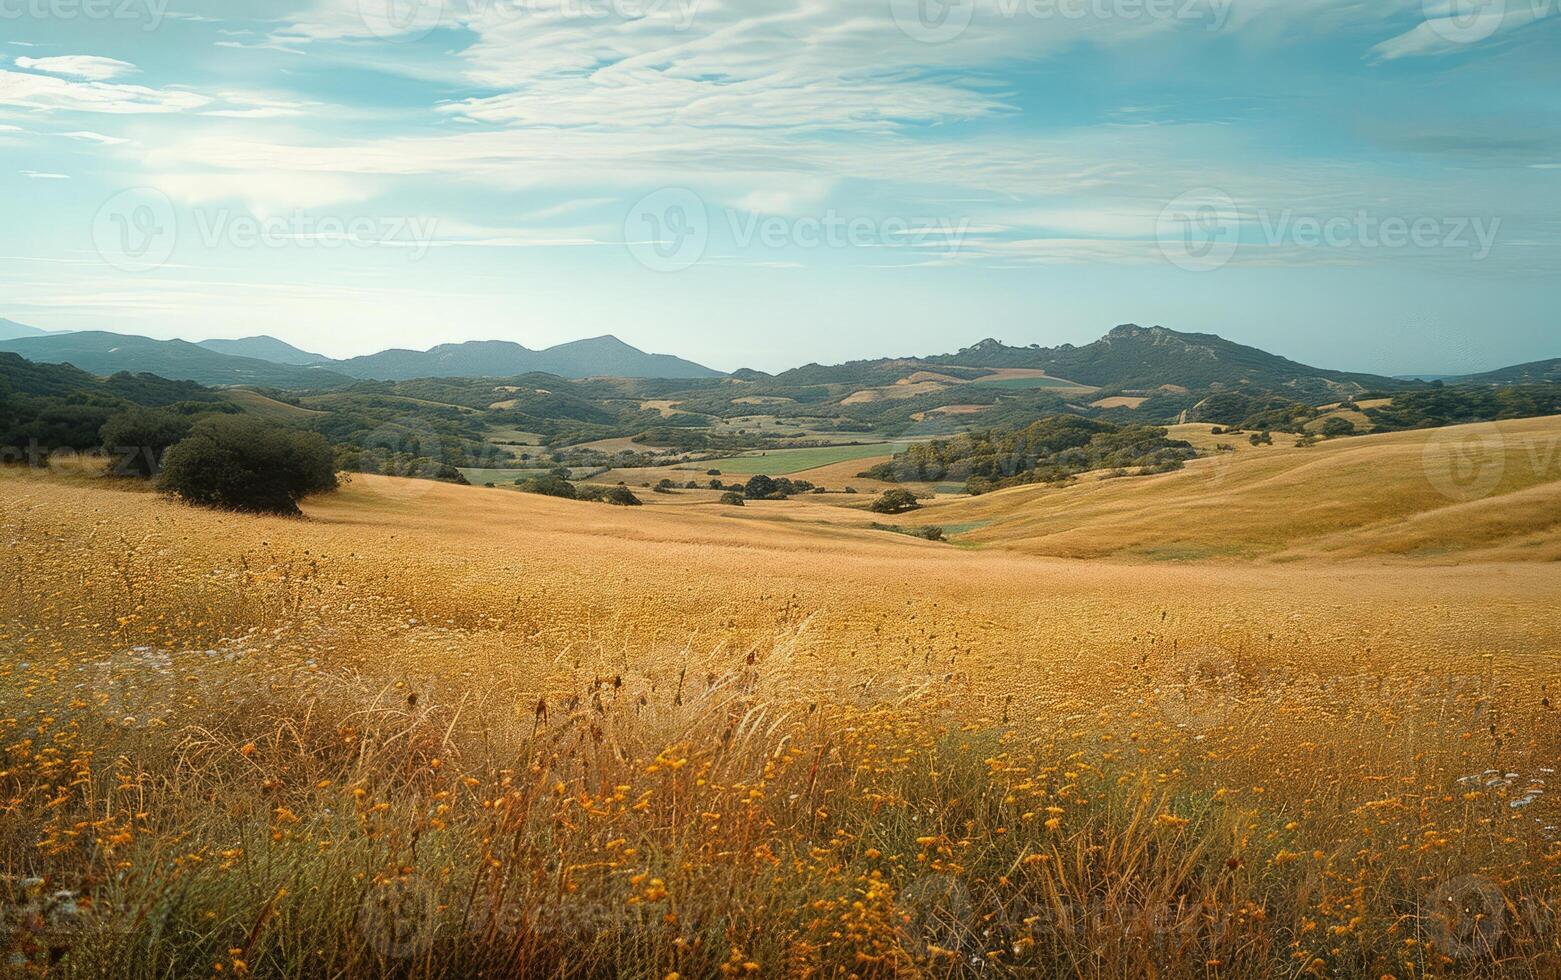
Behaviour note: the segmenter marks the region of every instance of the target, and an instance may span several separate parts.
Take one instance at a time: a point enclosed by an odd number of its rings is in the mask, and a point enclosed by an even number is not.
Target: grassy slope
[[[247,389],[233,389],[223,393],[225,398],[249,412],[264,418],[285,421],[297,421],[319,416],[327,413],[296,406],[281,402]]]
[[[708,467],[722,470],[723,474],[748,475],[790,476],[836,463],[873,458],[904,450],[905,444],[874,443],[870,444],[790,450],[775,450],[762,455],[748,455],[711,461]]]
[[[1191,462],[1185,470],[1156,477],[1100,481],[1090,478],[1064,488],[1028,487],[933,505],[914,515],[914,522],[953,525],[984,523],[961,540],[1040,554],[1075,557],[1167,558],[1242,557],[1269,559],[1446,556],[1553,561],[1561,558],[1561,417],[1330,440],[1306,449],[1277,446],[1254,449],[1241,442],[1241,451]],[[1462,439],[1499,438],[1502,474],[1487,496],[1465,501],[1443,493],[1432,481],[1458,462],[1454,448]]]
[[[1382,638],[1408,609],[1448,625],[1443,642],[1480,642],[1499,649],[1561,644],[1561,621],[1544,629],[1488,606],[1499,595],[1545,619],[1555,575],[1543,565],[1459,569],[1416,565],[1411,573],[1383,576],[1378,565],[1311,561],[1286,565],[1076,563],[1006,551],[971,551],[866,530],[869,515],[811,498],[721,507],[713,494],[643,495],[647,507],[627,509],[479,488],[359,475],[340,493],[305,503],[307,522],[236,516],[182,506],[151,494],[122,492],[105,481],[65,481],[7,468],[0,475],[20,528],[92,527],[95,520],[143,530],[151,543],[170,542],[196,566],[241,552],[275,550],[326,556],[342,587],[386,595],[424,624],[460,620],[475,609],[537,617],[554,607],[573,611],[549,639],[566,646],[584,618],[612,628],[623,649],[652,649],[667,636],[695,635],[705,644],[766,631],[779,602],[817,611],[816,637],[831,648],[903,652],[925,626],[906,616],[907,600],[959,610],[959,645],[974,644],[986,657],[1035,663],[1071,650],[1118,648],[1124,632],[1150,630],[1164,609],[1183,619],[1185,628],[1258,641],[1284,619],[1286,633]],[[1228,605],[1237,594],[1246,597],[1239,611]]]
[[[1546,914],[1561,883],[1554,797],[1513,809],[1524,783],[1470,792],[1460,778],[1490,768],[1529,777],[1558,757],[1554,710],[1541,705],[1561,637],[1553,565],[1308,562],[1264,564],[1081,562],[942,546],[850,525],[866,515],[804,499],[723,509],[692,493],[626,509],[424,482],[358,476],[343,493],[308,503],[306,521],[210,513],[108,483],[0,469],[8,546],[0,555],[0,730],[7,734],[5,847],[10,872],[92,900],[86,934],[64,934],[66,976],[252,975],[257,976],[716,976],[733,959],[738,975],[954,976],[947,948],[999,975],[1210,976],[1298,975],[1441,976],[1437,924],[1412,910],[1447,905],[1443,882],[1499,879],[1501,900]],[[1554,977],[1550,920],[1505,919],[1500,976]]]

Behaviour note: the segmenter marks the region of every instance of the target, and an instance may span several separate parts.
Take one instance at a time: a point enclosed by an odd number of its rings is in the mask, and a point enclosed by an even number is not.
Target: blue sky
[[[191,339],[268,333],[329,356],[493,337],[539,346],[605,333],[726,369],[952,350],[991,335],[1015,344],[1086,343],[1122,321],[1217,333],[1323,366],[1398,373],[1470,371],[1561,354],[1561,0],[294,0],[0,0],[0,316],[51,329],[103,329]]]

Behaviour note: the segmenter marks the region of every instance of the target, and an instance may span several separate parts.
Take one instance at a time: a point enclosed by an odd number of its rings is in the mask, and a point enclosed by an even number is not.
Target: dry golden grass
[[[916,421],[923,421],[932,416],[940,415],[955,416],[980,414],[993,406],[987,405],[949,405],[923,412],[914,413],[911,418]]]
[[[1147,396],[1143,397],[1121,396],[1116,396],[1109,398],[1101,399],[1091,403],[1092,407],[1104,409],[1115,408],[1126,408],[1135,410],[1148,400]]]
[[[1293,446],[1299,437],[1293,434],[1276,432],[1270,434],[1273,441],[1272,445],[1253,446],[1249,440],[1251,433],[1232,434],[1228,433],[1214,434],[1213,429],[1219,427],[1206,423],[1184,423],[1167,426],[1168,433],[1173,438],[1186,441],[1201,452],[1213,453],[1223,446],[1234,452],[1258,451],[1266,452],[1276,448]]]
[[[1561,966],[1561,814],[1554,787],[1561,734],[1555,703],[1561,633],[1554,564],[1359,562],[1127,564],[955,548],[861,528],[862,513],[805,499],[724,509],[684,495],[630,510],[489,490],[362,476],[294,521],[206,512],[90,478],[0,470],[0,747],[0,827],[11,968],[69,976],[1371,976],[1556,976]],[[1292,449],[1238,456],[1266,465]]]
[[[656,410],[664,417],[670,417],[680,414],[686,414],[677,408],[678,402],[671,400],[643,400],[639,406],[641,411]]]
[[[229,401],[240,406],[246,411],[267,418],[295,421],[321,415],[325,413],[288,404],[246,389],[231,389],[222,394]]]
[[[907,379],[902,379],[893,385],[862,389],[854,392],[840,401],[840,405],[856,405],[888,400],[905,400],[945,390],[950,387],[948,383],[933,381],[912,382]]]
[[[1158,476],[1104,481],[1088,477],[1069,487],[1030,486],[932,505],[907,519],[912,523],[972,526],[960,541],[1065,557],[1172,558],[1260,558],[1283,561],[1307,558],[1416,558],[1556,562],[1561,556],[1561,417],[1329,440],[1308,448],[1250,447],[1243,436],[1229,436],[1238,451],[1191,461],[1184,470]],[[1188,426],[1177,426],[1172,434],[1200,443]]]

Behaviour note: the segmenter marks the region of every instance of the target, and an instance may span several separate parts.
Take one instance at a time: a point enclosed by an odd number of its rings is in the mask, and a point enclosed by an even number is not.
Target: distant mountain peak
[[[199,342],[198,346],[224,354],[270,361],[274,363],[298,366],[304,366],[327,363],[331,360],[324,356],[303,350],[269,335],[258,335],[234,340],[214,339]]]
[[[721,377],[721,373],[692,362],[669,355],[646,353],[609,334],[534,350],[510,341],[492,340],[439,345],[427,351],[391,350],[338,362],[331,366],[359,378],[382,380],[403,380],[422,377],[511,377],[531,373],[545,373],[567,378],[614,376],[640,378],[685,379]]]
[[[1009,349],[1002,341],[989,337],[961,350],[960,354],[969,353],[975,354],[994,353]]]
[[[0,318],[0,340],[8,340],[29,337],[36,337],[53,335],[60,332],[48,331],[7,319]]]
[[[81,370],[105,377],[122,372],[153,374],[166,379],[192,381],[205,385],[260,385],[282,387],[325,387],[347,382],[347,378],[315,366],[282,364],[273,360],[230,354],[181,340],[161,340],[103,331],[83,331],[58,335],[32,336],[0,342],[0,349],[15,353],[39,364],[70,364]]]

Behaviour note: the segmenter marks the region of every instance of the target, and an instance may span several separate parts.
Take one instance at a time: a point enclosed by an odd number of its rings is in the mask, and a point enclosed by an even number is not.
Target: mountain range
[[[0,351],[11,352],[38,363],[69,364],[96,375],[107,376],[122,372],[153,374],[171,380],[193,381],[205,385],[251,385],[286,388],[332,387],[352,382],[353,378],[321,368],[279,364],[269,360],[220,353],[200,345],[178,340],[164,341],[97,331],[85,331],[65,334],[26,337],[0,341]]]
[[[6,319],[0,318],[0,341],[28,337],[56,335],[62,332],[47,331]]]
[[[280,364],[299,366],[308,366],[328,363],[332,360],[325,356],[305,351],[272,337],[266,336],[256,336],[234,340],[214,339],[197,342],[199,346],[223,354],[265,360]]]
[[[507,341],[481,341],[437,346],[427,351],[395,350],[328,363],[331,369],[357,378],[383,380],[404,380],[427,377],[506,377],[529,373],[544,373],[566,378],[611,377],[690,379],[721,377],[723,373],[671,355],[645,353],[610,335],[560,345],[540,351]]]
[[[1403,388],[1416,384],[1381,376],[1317,368],[1213,335],[1128,324],[1116,327],[1099,340],[1086,345],[1012,347],[990,338],[951,354],[854,362],[835,366],[812,364],[773,376],[777,382],[796,384],[832,384],[864,377],[881,379],[924,371],[952,370],[960,368],[1041,370],[1054,377],[1093,387],[1144,391],[1168,385],[1204,390],[1212,385],[1250,385],[1271,389],[1287,389],[1300,399],[1336,400],[1339,396],[1371,388]],[[734,376],[751,380],[773,377],[745,370]]]
[[[395,349],[337,361],[266,336],[192,343],[102,332],[49,333],[8,320],[0,320],[0,348],[39,363],[66,363],[101,376],[127,371],[210,385],[250,385],[283,388],[332,388],[362,380],[401,381],[422,378],[504,378],[537,372],[569,379],[600,377],[695,380],[725,377],[722,373],[676,356],[645,353],[610,335],[577,341],[537,351],[509,341],[480,341],[441,345],[425,351]],[[1244,385],[1290,392],[1297,400],[1328,400],[1363,390],[1414,387],[1425,381],[1318,368],[1213,335],[1126,324],[1090,344],[1016,347],[990,338],[954,353],[857,361],[833,366],[810,364],[773,375],[746,369],[732,373],[732,379],[799,385],[844,384],[889,384],[916,372],[1024,368],[1098,388],[1146,391],[1167,386],[1191,389]],[[1491,384],[1561,379],[1560,357],[1447,380]]]
[[[289,388],[331,387],[357,380],[393,381],[432,377],[508,377],[539,372],[572,379],[598,377],[693,379],[723,377],[722,373],[676,356],[645,353],[612,336],[576,341],[537,351],[507,341],[482,341],[438,346],[426,351],[393,350],[337,361],[267,336],[193,343],[95,331],[52,334],[9,321],[0,321],[0,349],[42,363],[68,363],[95,374],[108,375],[122,371],[141,372],[209,385],[256,385]]]

